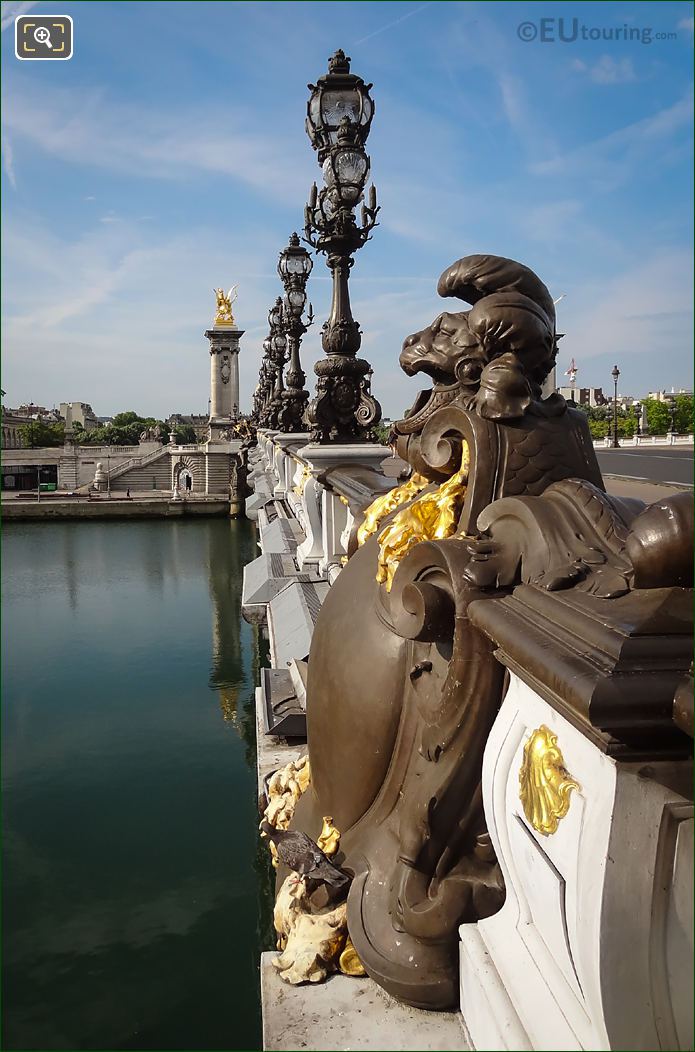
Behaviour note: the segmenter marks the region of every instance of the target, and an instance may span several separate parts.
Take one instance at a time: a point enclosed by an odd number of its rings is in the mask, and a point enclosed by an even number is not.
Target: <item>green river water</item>
[[[258,1049],[261,1044],[258,965],[261,944],[269,941],[267,858],[258,843],[253,696],[259,659],[255,631],[240,618],[242,566],[257,554],[253,528],[246,521],[206,519],[186,521],[9,524],[3,531],[3,1049]]]

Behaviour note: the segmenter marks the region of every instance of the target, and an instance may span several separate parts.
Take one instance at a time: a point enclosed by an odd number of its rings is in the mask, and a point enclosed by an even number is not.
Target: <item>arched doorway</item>
[[[201,484],[200,471],[201,465],[196,459],[185,457],[175,464],[173,469],[172,488],[174,499],[184,498],[194,492],[200,492],[205,486]]]

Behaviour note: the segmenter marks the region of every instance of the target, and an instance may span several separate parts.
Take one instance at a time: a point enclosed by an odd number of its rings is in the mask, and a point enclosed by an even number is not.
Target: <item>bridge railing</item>
[[[693,445],[694,439],[693,434],[682,434],[668,433],[664,435],[636,435],[619,438],[620,447],[653,446],[684,446]],[[607,436],[600,439],[593,439],[594,448],[613,448],[613,436]]]

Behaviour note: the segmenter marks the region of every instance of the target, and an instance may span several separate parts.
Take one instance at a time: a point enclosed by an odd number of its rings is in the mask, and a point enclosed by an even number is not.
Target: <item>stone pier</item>
[[[229,325],[216,324],[213,328],[206,330],[205,335],[210,342],[210,439],[215,442],[225,430],[229,428],[239,416],[239,341],[245,330],[238,329],[233,322]]]

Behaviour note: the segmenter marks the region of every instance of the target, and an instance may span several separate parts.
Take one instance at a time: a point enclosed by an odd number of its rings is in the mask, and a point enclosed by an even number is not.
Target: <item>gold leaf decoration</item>
[[[357,536],[358,546],[362,546],[369,537],[376,532],[382,520],[393,511],[417,495],[422,489],[428,485],[428,479],[415,472],[410,479],[374,500],[365,512],[363,521],[358,529]]]
[[[333,820],[331,816],[324,816],[322,830],[320,835],[317,841],[317,845],[324,853],[329,858],[334,856],[338,850],[341,834],[339,830],[333,825]]]
[[[416,544],[428,540],[444,540],[455,533],[465,497],[469,466],[469,451],[467,442],[463,442],[460,470],[435,490],[425,494],[398,513],[392,521],[380,534],[378,539],[380,550],[376,580],[386,585],[386,590],[390,592],[394,576],[401,561]]]
[[[359,977],[364,976],[367,974],[351,940],[348,934],[345,945],[338,962],[340,972],[348,976]]]
[[[553,834],[557,829],[559,822],[569,811],[571,791],[581,789],[578,782],[574,780],[565,767],[562,753],[557,743],[557,737],[547,726],[543,725],[532,732],[524,747],[523,760],[519,774],[520,789],[519,794],[525,815],[532,827],[545,836]]]
[[[302,496],[308,480],[312,476],[311,469],[306,465],[305,465],[298,483],[293,487],[293,491],[298,497]]]

